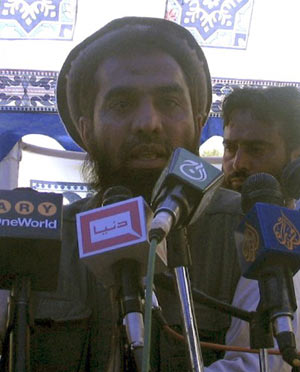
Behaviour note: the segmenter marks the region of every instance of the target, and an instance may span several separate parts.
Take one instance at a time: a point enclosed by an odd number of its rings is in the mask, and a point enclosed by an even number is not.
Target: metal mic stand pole
[[[29,309],[31,286],[31,282],[29,276],[17,276],[14,280],[10,296],[8,310],[8,326],[11,330],[9,338],[9,372],[30,372],[30,332]]]
[[[135,361],[137,371],[142,371],[142,358],[144,343],[144,327],[142,307],[142,284],[140,270],[140,264],[136,261],[132,259],[122,259],[112,266],[115,274],[115,282],[116,282],[120,292],[119,296],[120,311],[122,315],[122,321],[125,326],[127,339],[129,345],[128,346],[132,354]],[[130,366],[123,369],[129,371],[132,367]],[[126,361],[130,364],[130,360]]]
[[[260,372],[269,372],[268,354],[268,350],[266,348],[263,348],[259,349],[259,356]]]
[[[187,267],[191,265],[191,260],[189,248],[184,233],[184,229],[173,230],[168,239],[169,246],[167,251],[168,257],[168,267],[174,270],[177,289],[180,301],[182,316],[183,320],[184,334],[187,343],[190,365],[190,370],[194,372],[204,372],[204,366],[197,326],[196,322],[190,281]]]
[[[249,324],[250,328],[250,345],[252,349],[259,349],[259,358],[260,372],[269,372],[268,348],[272,348],[274,346],[273,337],[270,320],[268,315],[264,310],[263,312],[260,304],[257,310],[255,313],[252,313],[252,317]]]

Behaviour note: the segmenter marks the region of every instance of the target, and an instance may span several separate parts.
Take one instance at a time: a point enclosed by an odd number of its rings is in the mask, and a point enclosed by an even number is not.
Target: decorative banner
[[[56,112],[55,91],[58,73],[56,72],[21,70],[0,70],[0,110],[4,109],[18,111],[51,111]]]
[[[47,135],[57,140],[66,150],[75,151],[83,151],[71,138],[66,131],[57,113],[56,98],[55,94],[58,72],[50,71],[16,70],[6,69],[0,71],[0,161],[4,158],[16,143],[26,134],[42,134]],[[237,88],[251,87],[252,88],[265,88],[269,86],[283,86],[288,85],[295,86],[300,89],[300,82],[289,82],[237,79],[213,78],[212,83],[213,101],[209,118],[202,132],[201,144],[214,135],[223,136],[223,125],[221,117],[221,107],[224,97]]]
[[[64,204],[68,204],[72,203],[77,200],[93,195],[93,192],[90,187],[87,183],[73,182],[48,181],[31,179],[30,182],[30,187],[35,190],[41,192],[46,192],[59,193],[63,195]]]
[[[35,40],[39,39],[48,40],[72,40],[75,26],[77,11],[77,0],[2,0],[0,3],[0,39],[10,39]]]
[[[254,88],[261,89],[269,87],[293,86],[300,90],[300,82],[290,82],[278,81],[262,80],[240,79],[232,79],[216,78],[212,78],[212,89],[213,97],[212,104],[210,112],[210,117],[220,117],[221,115],[222,103],[225,97],[231,93],[235,89],[242,88]]]
[[[201,46],[223,48],[246,49],[250,26],[254,0],[167,0],[165,18],[181,25],[190,31]]]

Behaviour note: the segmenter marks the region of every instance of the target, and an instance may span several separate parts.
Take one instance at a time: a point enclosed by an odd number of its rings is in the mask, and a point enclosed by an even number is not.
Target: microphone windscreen
[[[246,179],[242,187],[241,196],[241,204],[243,212],[246,213],[258,202],[273,204],[283,206],[284,204],[284,199],[282,194],[280,185],[276,178],[271,175],[267,173],[258,173],[250,176]]]
[[[294,199],[299,199],[300,197],[300,158],[297,158],[297,159],[287,164],[287,165],[283,170],[281,178],[281,182],[283,189],[284,194],[288,197]]]

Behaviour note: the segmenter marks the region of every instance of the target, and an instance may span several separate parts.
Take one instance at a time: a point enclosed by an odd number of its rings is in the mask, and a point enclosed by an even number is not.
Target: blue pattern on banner
[[[32,179],[30,182],[30,187],[36,191],[45,192],[50,192],[59,193],[63,195],[63,204],[70,204],[76,201],[86,197],[91,196],[95,193],[91,190],[90,185],[86,183],[70,182],[58,181],[54,181],[36,180]]]
[[[0,110],[4,108],[16,110],[21,110],[28,109],[36,111],[56,111],[55,92],[57,77],[57,72],[10,70],[0,71]]]
[[[182,1],[176,0],[168,0],[167,2],[165,18],[180,24],[191,32],[200,45],[204,46],[230,48],[242,49],[246,49],[254,0],[186,0]]]
[[[77,151],[83,151],[68,135],[57,113],[55,92],[58,73],[53,71],[11,70],[0,70],[0,161],[5,157],[18,140],[27,134],[42,134],[47,135],[57,140],[66,150]],[[290,85],[295,86],[300,90],[300,82],[288,82],[256,80],[213,78],[212,85],[213,101],[209,118],[202,133],[201,144],[214,135],[223,135],[223,128],[221,116],[221,107],[224,97],[238,87],[265,88],[269,86],[281,86]]]
[[[0,39],[38,39],[55,40],[59,39],[64,40],[72,40],[75,25],[77,9],[77,0],[2,0],[0,3]]]

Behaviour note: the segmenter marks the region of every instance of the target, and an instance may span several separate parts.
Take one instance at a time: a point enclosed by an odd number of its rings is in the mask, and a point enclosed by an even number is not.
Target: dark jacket
[[[116,317],[115,312],[117,306],[111,307],[110,292],[103,287],[78,258],[78,251],[75,219],[76,213],[97,207],[94,198],[77,201],[64,209],[63,238],[58,290],[54,293],[38,293],[33,296],[33,308],[35,316],[35,328],[31,340],[31,351],[32,371],[78,372],[106,371],[111,354],[116,352],[114,346],[118,343],[115,338],[117,333],[113,331]],[[220,189],[197,222],[188,228],[187,235],[192,257],[192,266],[190,270],[190,276],[194,287],[223,301],[231,303],[240,274],[234,241],[233,231],[241,217],[239,194],[228,190]],[[153,354],[152,361],[154,370],[169,371],[181,371],[184,363],[184,348],[161,331],[157,324],[153,324]],[[200,332],[200,339],[224,343],[224,337],[230,325],[230,317],[195,303],[197,321]],[[156,283],[159,301],[169,325],[180,328],[180,311],[178,301],[175,295],[164,288],[158,276]],[[207,365],[222,355],[207,353]]]

